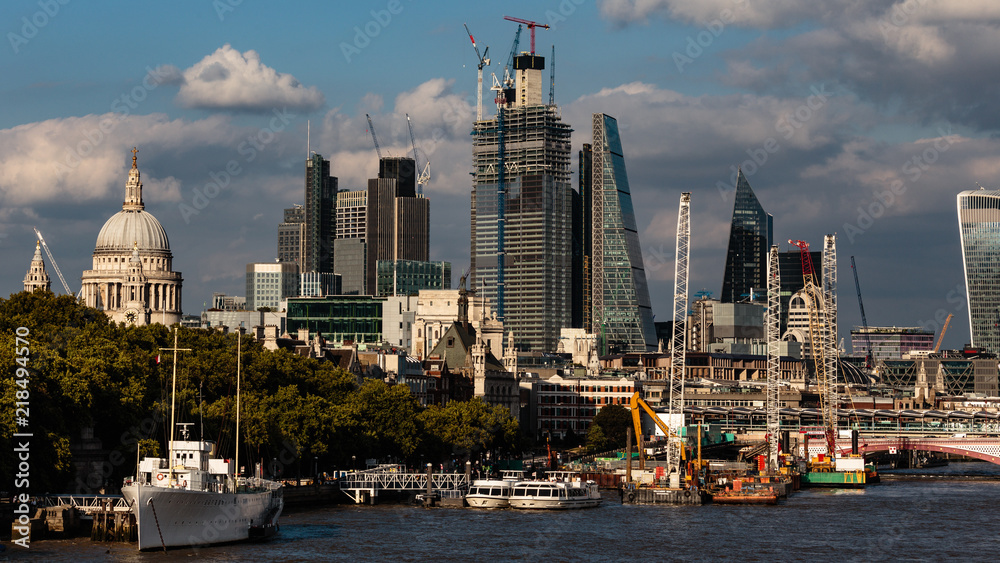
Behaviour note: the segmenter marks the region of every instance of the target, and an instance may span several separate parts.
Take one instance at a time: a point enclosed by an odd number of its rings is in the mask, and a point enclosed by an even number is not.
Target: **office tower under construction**
[[[557,105],[543,103],[541,83],[544,58],[530,53],[514,57],[514,84],[504,90],[505,100],[498,116],[475,122],[473,133],[474,182],[471,200],[471,286],[495,303],[506,329],[513,331],[518,347],[531,350],[556,351],[560,329],[571,326],[572,218],[571,155],[571,128],[562,120]],[[503,264],[502,286],[498,287],[498,267]]]

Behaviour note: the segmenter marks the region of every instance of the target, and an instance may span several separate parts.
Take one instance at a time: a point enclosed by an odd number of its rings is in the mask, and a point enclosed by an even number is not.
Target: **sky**
[[[996,190],[1000,159],[1000,82],[1000,4],[992,0],[565,0],[490,3],[400,0],[283,3],[254,0],[89,3],[78,0],[10,0],[0,3],[0,224],[0,294],[18,292],[34,251],[34,226],[41,230],[72,290],[77,292],[102,224],[120,209],[133,145],[137,147],[146,209],[160,221],[170,238],[174,269],[183,273],[183,312],[197,315],[214,292],[245,296],[245,264],[274,260],[282,210],[304,200],[304,162],[310,149],[327,157],[342,189],[361,189],[377,172],[377,158],[364,114],[372,115],[383,151],[398,156],[411,151],[405,116],[410,116],[422,160],[430,160],[431,260],[451,260],[456,280],[468,266],[472,152],[470,132],[476,111],[476,54],[462,24],[467,24],[481,50],[488,46],[491,65],[484,69],[484,116],[494,115],[490,73],[501,75],[518,26],[504,15],[551,25],[536,31],[536,52],[546,57],[545,88],[555,44],[555,99],[573,132],[574,153],[591,140],[591,114],[604,112],[618,119],[656,321],[669,319],[672,305],[676,219],[680,193],[692,191],[691,289],[720,295],[737,168],[741,166],[764,209],[774,216],[774,241],[805,240],[818,250],[826,233],[838,236],[839,328],[850,352],[850,328],[861,323],[850,258],[856,260],[869,326],[919,326],[937,332],[950,312],[955,315],[943,344],[954,349],[970,341],[955,194],[981,185]],[[529,31],[523,30],[519,50],[530,49]],[[63,291],[47,258],[54,291]]]

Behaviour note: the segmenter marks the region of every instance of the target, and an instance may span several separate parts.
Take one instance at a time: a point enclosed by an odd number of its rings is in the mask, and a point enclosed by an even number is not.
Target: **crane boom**
[[[549,30],[550,26],[546,24],[542,24],[532,21],[508,16],[504,16],[504,19],[510,21],[526,25],[530,32],[530,45],[531,47],[530,54],[535,55],[535,28],[537,27]]]
[[[954,314],[950,313],[949,314],[945,321],[937,342],[933,351],[936,353],[940,351],[940,348],[945,334],[948,328],[953,315]]]
[[[688,296],[690,233],[690,192],[683,192],[680,199],[677,224],[675,274],[675,289],[673,307],[673,329],[670,350],[671,354],[669,409],[669,421],[672,426],[683,426],[684,391],[686,352],[686,324],[688,304]],[[666,470],[670,473],[676,473],[679,479],[682,468],[683,444],[678,440],[673,440],[668,448],[667,459],[668,465]]]
[[[837,411],[831,405],[829,378],[825,356],[827,352],[826,301],[822,287],[817,285],[808,243],[800,240],[789,240],[788,243],[800,248],[804,285],[802,292],[806,300],[809,320],[809,341],[817,377],[817,386],[829,454],[833,455],[835,451],[836,419],[830,416]]]
[[[423,186],[430,180],[430,162],[428,161],[422,172],[420,170],[417,149],[415,145],[415,139],[410,118],[408,114],[406,114],[408,128],[411,139],[411,144],[413,149],[415,173],[416,174],[417,192],[418,196],[423,196]]]
[[[67,294],[74,295],[59,268],[51,252],[40,231],[36,228],[33,229],[41,245],[45,251],[55,271]]]
[[[779,467],[778,448],[780,428],[779,392],[780,366],[780,273],[778,260],[779,250],[778,245],[773,245],[768,255],[767,272],[768,280],[767,285],[768,307],[766,316],[767,362],[766,414],[767,418],[768,456],[768,471],[773,474],[777,474]]]
[[[480,54],[477,44],[467,25],[463,24],[475,50],[477,58],[478,77],[477,102],[477,121],[482,121],[482,94],[483,66],[490,66],[490,60],[488,54],[489,47],[487,46],[482,54]]]
[[[369,114],[366,113],[366,116],[369,127],[369,131],[373,140],[374,145],[379,159],[381,162],[382,156],[380,146],[377,137],[373,121]]]
[[[868,325],[862,299],[862,295],[854,256],[851,256],[851,265],[854,276],[860,310],[866,345],[866,368],[872,368],[874,363],[872,355],[872,349],[870,335],[868,331]]]

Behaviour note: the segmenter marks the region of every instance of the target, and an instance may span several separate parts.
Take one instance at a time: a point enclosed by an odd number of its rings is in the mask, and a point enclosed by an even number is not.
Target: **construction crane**
[[[862,295],[854,256],[851,256],[851,265],[855,281],[863,328],[866,345],[866,368],[870,370],[874,367],[874,362],[872,352],[872,347],[865,311],[863,305]]]
[[[523,26],[519,25],[516,31],[504,68],[503,76],[504,74],[503,83],[504,87],[510,89],[514,88],[514,80],[511,71],[513,64],[514,58],[517,54],[520,36]]]
[[[953,315],[954,314],[950,313],[949,314],[945,321],[937,342],[934,348],[934,353],[939,353],[940,349],[944,336],[948,328]]]
[[[373,140],[374,145],[380,162],[382,158],[382,155],[372,118],[366,112],[366,116],[369,127],[369,131]]]
[[[483,66],[490,66],[490,60],[488,54],[489,47],[487,46],[481,55],[480,53],[477,44],[467,25],[463,23],[475,50],[477,58],[478,79],[477,98],[477,121],[482,121],[482,100],[483,78]]]
[[[556,46],[552,45],[552,51],[550,63],[550,82],[549,103],[550,107],[555,104],[554,99],[555,72],[555,64],[554,60],[555,54],[555,47]]]
[[[690,192],[683,192],[679,204],[676,241],[675,286],[673,308],[673,326],[671,342],[670,390],[668,420],[671,427],[676,428],[683,425],[684,390],[686,350],[686,324],[688,308],[688,286],[689,274],[688,270],[690,243]],[[672,486],[679,484],[682,469],[683,443],[679,438],[671,438],[667,451],[667,470],[670,476]]]
[[[423,186],[428,183],[430,176],[430,163],[429,159],[422,172],[417,172],[417,176],[416,180],[417,186],[417,196],[423,196]],[[415,143],[415,139],[410,118],[408,114],[406,114],[408,128],[411,139],[411,143],[413,150],[415,171],[420,171],[417,150]]]
[[[823,343],[825,347],[824,354],[826,381],[824,409],[823,414],[829,436],[828,440],[835,439],[838,421],[837,411],[839,404],[838,396],[836,392],[836,383],[840,350],[837,340],[837,320],[838,316],[837,295],[837,273],[836,240],[835,235],[824,235],[824,244],[822,256],[822,272],[823,282],[822,289],[824,301],[824,336]],[[831,456],[835,455],[835,450],[829,450]]]
[[[825,359],[827,348],[825,340],[827,335],[825,310],[826,302],[822,288],[815,282],[814,269],[808,243],[800,240],[789,240],[788,243],[800,248],[804,286],[802,291],[806,299],[809,319],[809,340],[817,377],[821,411],[829,455],[834,455],[835,451],[836,423],[835,410],[832,406],[829,381],[830,376],[827,372],[827,363]]]
[[[779,247],[775,245],[770,248],[767,266],[767,287],[768,307],[766,317],[767,367],[766,408],[768,448],[768,473],[777,474],[779,467],[778,449],[780,428],[779,383],[780,375],[780,288]]]
[[[530,32],[530,54],[535,55],[535,28],[538,27],[549,30],[550,26],[546,24],[540,24],[536,22],[508,16],[504,16],[504,19],[510,21],[526,25]]]
[[[504,115],[506,104],[505,86],[501,84],[494,73],[492,90],[496,90],[497,120],[497,261],[496,284],[496,311],[497,319],[502,321],[504,317],[504,304],[505,282],[504,278],[505,260],[505,197],[506,193],[505,176],[505,132]]]
[[[72,296],[74,295],[59,268],[51,252],[40,231],[36,227],[34,230],[39,242],[45,251],[59,279],[63,286],[66,293]]]

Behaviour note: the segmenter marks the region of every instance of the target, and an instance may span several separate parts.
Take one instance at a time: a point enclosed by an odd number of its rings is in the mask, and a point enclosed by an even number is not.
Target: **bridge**
[[[340,489],[358,504],[366,502],[375,503],[380,491],[403,491],[422,492],[435,491],[440,493],[455,492],[467,489],[472,478],[469,473],[423,473],[407,472],[404,467],[396,465],[381,465],[368,470],[344,473],[339,477]]]
[[[880,452],[888,452],[892,453],[903,450],[914,450],[945,453],[975,458],[995,464],[1000,465],[1000,438],[954,436],[950,437],[913,437],[905,436],[887,437],[859,436],[858,443],[858,453],[864,455]],[[841,453],[846,455],[852,452],[851,439],[837,439],[837,450]]]

